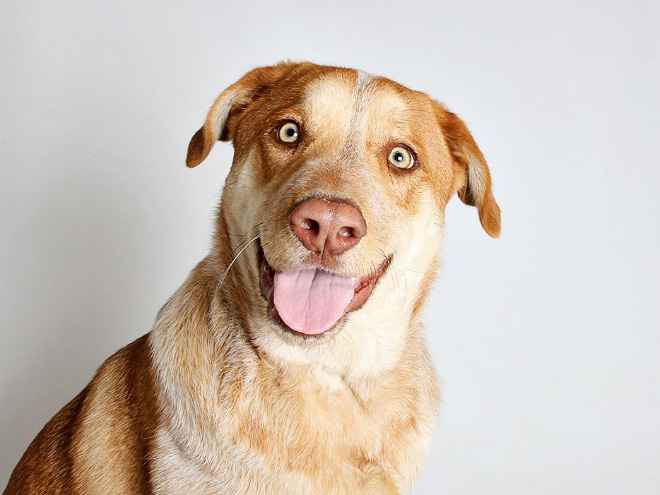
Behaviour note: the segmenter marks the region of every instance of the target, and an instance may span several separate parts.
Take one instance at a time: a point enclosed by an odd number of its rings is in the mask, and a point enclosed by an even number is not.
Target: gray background
[[[148,331],[158,309],[208,249],[215,203],[231,160],[231,145],[217,146],[209,162],[192,171],[184,168],[186,146],[216,95],[250,68],[288,58],[356,67],[392,78],[441,99],[465,118],[489,160],[503,217],[503,238],[493,241],[479,228],[476,211],[454,200],[448,209],[444,262],[425,316],[431,350],[443,381],[444,403],[433,447],[414,494],[660,494],[660,366],[658,245],[660,30],[658,1],[570,1],[334,2],[115,2],[14,0],[0,6],[0,164],[0,487],[40,427],[87,383],[97,366],[115,350]]]

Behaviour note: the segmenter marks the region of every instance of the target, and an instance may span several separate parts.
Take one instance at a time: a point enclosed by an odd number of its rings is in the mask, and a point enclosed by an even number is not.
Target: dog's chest
[[[338,467],[339,461],[325,466],[319,466],[318,472],[314,473],[272,466],[267,460],[254,455],[229,457],[223,465],[209,469],[194,459],[188,458],[168,440],[160,439],[152,469],[152,486],[154,495],[180,495],[184,493],[192,495],[233,495],[237,494],[256,495],[307,495],[312,494],[335,495],[392,495],[404,493],[384,470],[379,466],[365,464],[361,467],[347,464]]]
[[[410,413],[391,397],[381,403],[379,410],[360,402],[351,391],[340,383],[326,378],[307,377],[306,381],[294,388],[275,393],[259,389],[259,384],[252,384],[260,392],[238,396],[231,408],[222,415],[226,419],[218,425],[218,449],[209,450],[206,467],[193,457],[182,454],[167,431],[163,430],[158,434],[154,487],[159,495],[187,493],[194,494],[232,494],[239,493],[273,495],[285,493],[291,495],[315,493],[332,494],[400,494],[413,476],[409,460],[411,453],[417,452],[424,441],[409,420]],[[407,456],[406,463],[399,457],[402,452]]]

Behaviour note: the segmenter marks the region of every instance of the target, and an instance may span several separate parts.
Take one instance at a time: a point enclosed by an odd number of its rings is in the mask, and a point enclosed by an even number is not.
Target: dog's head
[[[500,210],[492,195],[490,175],[486,161],[462,120],[425,94],[411,90],[392,81],[354,70],[303,63],[285,63],[253,70],[223,92],[214,103],[202,128],[191,138],[186,165],[194,167],[203,162],[217,140],[234,141],[234,161],[223,192],[215,249],[225,274],[220,278],[223,289],[244,319],[255,345],[275,359],[312,362],[344,374],[373,372],[395,365],[411,329],[416,327],[437,265],[437,255],[443,237],[445,205],[455,192],[467,204],[476,206],[484,230],[495,238],[500,233]]]

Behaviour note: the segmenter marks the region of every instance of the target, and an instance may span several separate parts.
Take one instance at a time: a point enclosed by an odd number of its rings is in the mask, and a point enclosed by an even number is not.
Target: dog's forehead
[[[301,106],[306,119],[305,126],[318,137],[326,137],[341,136],[348,131],[353,111],[353,96],[356,80],[354,74],[343,72],[330,72],[311,80],[304,89]]]
[[[372,138],[388,133],[394,125],[404,123],[409,112],[410,102],[413,92],[386,79],[356,70],[339,70],[326,73],[310,81],[303,90],[302,107],[307,120],[306,124],[317,136],[336,137],[356,134],[365,139]]]

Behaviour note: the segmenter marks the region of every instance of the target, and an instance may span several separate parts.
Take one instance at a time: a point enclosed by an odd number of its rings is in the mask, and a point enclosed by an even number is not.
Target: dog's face
[[[227,275],[242,296],[253,343],[275,360],[314,363],[342,375],[375,373],[395,365],[410,328],[416,325],[437,265],[436,260],[443,234],[445,204],[457,191],[463,201],[478,208],[483,227],[490,236],[499,236],[500,212],[491,192],[489,168],[462,120],[425,95],[383,78],[350,69],[288,63],[254,70],[223,92],[213,105],[205,124],[191,140],[188,157],[191,168],[204,160],[217,140],[232,140],[235,147],[234,163],[224,189],[216,248],[241,253]]]

